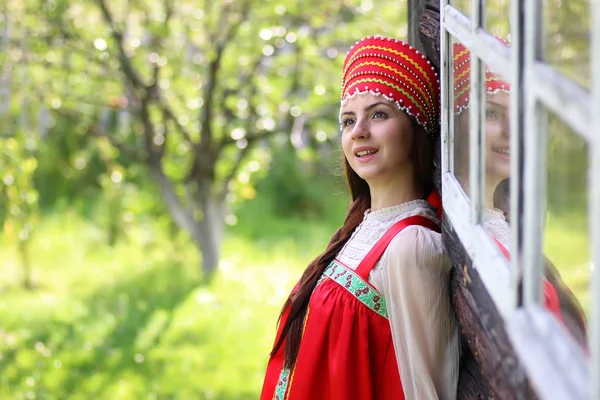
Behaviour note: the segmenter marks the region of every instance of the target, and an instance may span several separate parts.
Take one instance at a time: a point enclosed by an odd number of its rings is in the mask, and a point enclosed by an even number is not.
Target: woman
[[[509,250],[510,246],[511,229],[509,224],[510,216],[510,191],[510,99],[511,85],[499,75],[487,70],[485,71],[486,109],[484,125],[485,133],[485,151],[486,169],[484,196],[484,211],[483,226],[492,237],[506,258],[510,258]],[[454,81],[454,99],[456,130],[455,141],[455,174],[465,193],[469,194],[469,125],[470,53],[461,43],[455,43],[453,47]],[[576,340],[585,346],[586,336],[585,317],[578,301],[563,281],[557,270],[548,259],[545,259],[544,302],[546,307],[565,325]],[[508,46],[507,42],[499,38],[497,39]]]
[[[485,86],[486,92],[484,130],[485,128],[485,174],[484,207],[492,211],[501,199],[496,192],[498,185],[510,176],[510,84],[491,71],[485,70]],[[455,43],[453,59],[454,63],[454,119],[456,123],[456,132],[454,150],[455,166],[454,173],[467,195],[469,191],[469,106],[471,60],[470,52],[460,43]]]
[[[511,85],[492,71],[485,70],[486,108],[484,125],[485,133],[485,156],[484,219],[484,225],[488,232],[504,246],[508,247],[510,236],[510,227],[508,223],[508,214],[509,196],[507,188],[510,175],[510,97]],[[462,44],[457,42],[453,45],[454,83],[454,101],[456,129],[454,150],[455,166],[455,174],[465,193],[469,196],[469,124],[470,68],[470,53]]]
[[[459,357],[459,335],[449,296],[448,280],[451,264],[442,247],[435,209],[425,199],[428,195],[432,202],[437,199],[433,189],[433,137],[439,118],[439,84],[435,72],[425,57],[412,47],[398,40],[380,37],[368,37],[356,43],[346,55],[343,71],[340,117],[345,170],[352,200],[344,225],[334,234],[325,251],[310,264],[283,307],[277,335],[267,369],[261,399],[320,399],[456,399]]]

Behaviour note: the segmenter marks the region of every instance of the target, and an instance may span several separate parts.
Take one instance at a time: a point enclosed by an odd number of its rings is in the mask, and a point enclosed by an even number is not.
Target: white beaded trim
[[[377,40],[378,39],[385,41],[391,42],[392,40],[396,43],[400,43],[404,46],[412,50],[417,54],[422,56],[422,58],[426,58],[419,50],[413,47],[407,43],[399,40],[386,37],[379,35],[375,35],[373,36],[368,36],[358,41],[356,41],[354,45],[348,51],[345,56],[346,56],[352,52],[354,48],[364,41],[373,39]],[[431,65],[431,69],[435,74],[436,78],[438,73],[435,73],[435,68],[431,64],[431,63],[428,59],[426,64]]]
[[[393,92],[388,96],[382,93],[377,88],[376,91],[369,90],[366,84],[363,90],[356,88],[354,93],[347,96],[342,100],[340,110],[339,120],[341,125],[341,110],[348,100],[355,98],[359,95],[371,94],[371,95],[384,97],[388,101],[395,103],[398,108],[403,111],[416,120],[418,124],[424,127],[426,131],[434,139],[435,134],[433,131],[435,123],[435,116],[430,113],[434,112],[425,106],[425,111],[424,115],[426,122],[419,121],[420,114],[411,112],[411,106],[406,106],[402,105],[402,99],[396,101],[393,97]],[[343,97],[344,83],[351,79],[346,77],[351,65],[361,58],[370,57],[376,57],[390,60],[400,66],[418,80],[430,98],[432,103],[437,103],[438,108],[440,101],[434,102],[434,95],[430,92],[429,88],[413,70],[407,67],[396,58],[377,53],[362,53],[364,54],[354,55],[350,61],[344,63],[345,68],[343,73],[341,85]],[[399,43],[413,51],[423,59],[427,59],[425,55],[418,50],[407,43],[399,40],[378,35],[364,37],[354,43],[345,55],[345,59],[359,46],[365,41],[373,39],[390,42]],[[439,77],[434,67],[428,59],[427,62],[437,81],[438,87],[440,82]],[[404,83],[395,79],[390,75],[389,77],[402,84],[415,96],[417,96],[415,92]],[[368,75],[354,73],[352,79],[356,75]],[[426,68],[422,69],[427,74]],[[439,121],[439,115],[437,119]]]
[[[430,120],[434,117],[432,114],[433,110],[426,105],[426,101],[421,93],[417,91],[403,80],[397,78],[393,75],[381,72],[371,71],[366,71],[362,72],[359,72],[349,76],[348,75],[347,82],[349,82],[358,77],[365,75],[376,75],[385,77],[390,79],[402,86],[410,93],[416,98],[421,100],[425,111],[426,118]],[[430,103],[435,107],[435,101],[430,92],[425,87],[425,92],[428,97]],[[380,91],[377,88],[376,91]]]
[[[356,62],[362,58],[370,57],[386,59],[392,61],[397,65],[401,67],[416,79],[417,79],[422,86],[429,92],[429,88],[416,73],[415,71],[408,67],[402,62],[394,57],[387,56],[380,53],[362,53],[350,59],[347,64],[348,66],[352,65]],[[342,77],[342,87],[344,82],[348,80],[346,76],[348,72],[346,70]],[[435,78],[439,77],[432,66],[431,68],[434,72]],[[440,82],[438,78],[436,80],[439,86]],[[425,56],[421,54],[421,58],[425,58]]]
[[[338,119],[341,126],[342,120],[342,110],[346,103],[350,100],[355,98],[360,95],[367,95],[380,96],[389,101],[396,104],[397,108],[401,110],[407,114],[414,119],[417,123],[423,127],[433,140],[435,136],[434,132],[432,132],[432,128],[427,125],[431,125],[431,120],[429,124],[419,121],[419,113],[416,114],[411,111],[411,106],[406,106],[402,105],[402,100],[397,101],[392,97],[384,94],[378,91],[368,90],[359,91],[357,87],[357,90],[352,94],[347,96],[341,103],[339,115]]]
[[[486,90],[486,94],[489,95],[494,95],[500,92],[509,94],[513,91],[510,89],[506,89],[504,87],[493,90]],[[459,115],[460,114],[465,110],[469,108],[470,103],[468,101],[466,105],[460,106],[456,105],[455,108],[455,115]]]

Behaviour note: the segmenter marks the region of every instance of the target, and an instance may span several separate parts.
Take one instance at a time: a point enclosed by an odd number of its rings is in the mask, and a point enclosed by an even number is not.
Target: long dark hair
[[[587,328],[585,314],[581,305],[570,289],[565,283],[559,271],[549,258],[545,256],[544,269],[544,276],[552,285],[556,290],[562,317],[566,327],[571,334],[583,347],[587,347]],[[494,194],[494,207],[503,211],[506,220],[510,223],[510,178],[506,178],[497,185]]]
[[[364,212],[370,207],[371,199],[368,183],[353,171],[345,157],[343,157],[344,170],[348,187],[350,189],[352,201],[343,225],[335,232],[325,250],[310,263],[304,272],[297,288],[289,297],[283,307],[279,318],[280,322],[285,312],[289,311],[288,316],[284,323],[280,336],[270,354],[274,356],[285,342],[285,361],[284,366],[291,369],[296,362],[303,330],[304,321],[311,295],[319,279],[329,264],[341,250],[355,229],[363,221]],[[422,126],[412,119],[413,142],[411,152],[411,158],[414,174],[414,180],[424,199],[433,189],[433,142]]]
[[[549,282],[555,287],[558,298],[561,314],[565,326],[574,339],[584,348],[588,348],[587,337],[587,327],[585,313],[579,302],[573,293],[563,280],[557,268],[546,256],[545,261],[544,275]]]

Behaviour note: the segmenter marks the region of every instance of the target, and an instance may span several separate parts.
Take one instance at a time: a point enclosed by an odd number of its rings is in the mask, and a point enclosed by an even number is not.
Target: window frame
[[[540,398],[600,399],[600,270],[594,267],[591,277],[591,301],[588,336],[590,357],[586,357],[583,350],[542,305],[543,240],[540,234],[543,215],[538,203],[546,197],[547,113],[552,112],[585,140],[588,146],[590,163],[588,169],[591,261],[595,267],[600,265],[600,2],[591,2],[592,12],[592,85],[589,91],[581,87],[543,61],[541,51],[542,29],[542,0],[511,1],[510,21],[512,44],[509,49],[498,42],[485,28],[485,0],[471,0],[471,20],[451,5],[451,0],[440,0],[441,133],[442,141],[442,198],[446,214],[461,243],[464,247],[505,324],[507,332],[516,352]],[[495,71],[510,71],[502,76],[511,82],[514,95],[511,99],[511,176],[519,178],[511,180],[511,262],[506,260],[481,225],[484,170],[485,160],[480,147],[486,142],[482,127],[483,72],[482,64],[487,64]],[[452,39],[458,40],[471,51],[471,99],[479,99],[471,107],[470,136],[470,182],[473,201],[469,201],[453,174],[454,154],[454,129]],[[519,283],[522,279],[523,287],[520,292]]]

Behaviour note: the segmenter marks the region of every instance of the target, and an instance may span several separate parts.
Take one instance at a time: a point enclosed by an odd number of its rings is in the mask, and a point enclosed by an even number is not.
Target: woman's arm
[[[440,234],[420,226],[408,227],[395,237],[381,259],[380,287],[386,300],[394,345],[402,382],[407,399],[434,399],[455,400],[459,369],[460,343],[457,324],[451,305],[449,289],[449,274],[451,270],[451,262],[443,250]]]

